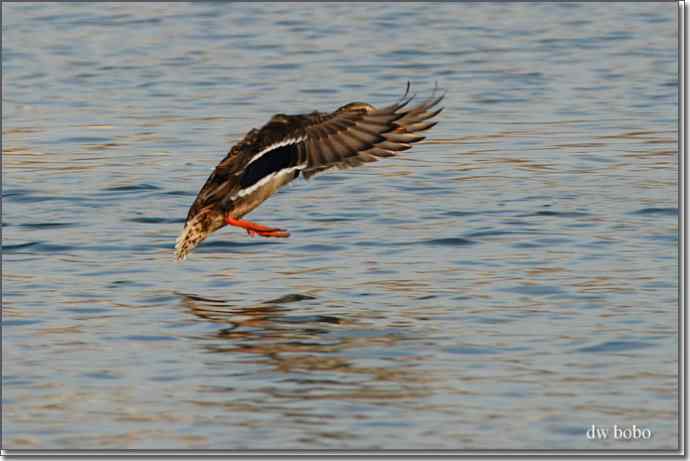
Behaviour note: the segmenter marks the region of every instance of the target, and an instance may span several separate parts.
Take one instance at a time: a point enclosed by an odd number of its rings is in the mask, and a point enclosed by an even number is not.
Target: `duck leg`
[[[245,229],[250,236],[259,235],[265,237],[272,237],[285,238],[289,237],[289,232],[285,230],[277,228],[273,228],[242,219],[236,219],[228,215],[225,217],[225,222],[229,225]]]

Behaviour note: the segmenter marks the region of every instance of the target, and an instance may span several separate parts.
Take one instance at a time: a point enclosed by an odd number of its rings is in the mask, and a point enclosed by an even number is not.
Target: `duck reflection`
[[[182,295],[183,303],[195,316],[210,322],[230,325],[216,332],[217,337],[240,340],[245,339],[258,339],[262,338],[273,341],[289,336],[294,339],[327,333],[327,330],[321,329],[316,326],[320,323],[337,324],[345,324],[345,320],[334,316],[314,315],[306,315],[300,316],[290,315],[290,310],[285,307],[286,304],[316,299],[310,295],[292,294],[257,304],[239,307],[233,306],[226,301],[201,297],[194,295]],[[237,348],[222,348],[221,351],[233,351]]]
[[[418,370],[421,358],[413,343],[416,338],[400,328],[392,327],[381,314],[369,309],[356,310],[350,305],[343,315],[310,315],[315,303],[313,297],[296,294],[252,305],[234,306],[229,302],[190,295],[182,295],[182,305],[201,321],[218,324],[221,328],[198,342],[209,354],[207,363],[209,371],[204,386],[196,386],[194,403],[205,413],[211,407],[219,407],[232,414],[233,425],[269,433],[277,427],[289,427],[295,434],[295,444],[328,447],[341,447],[345,444],[358,444],[360,429],[368,424],[401,426],[401,414],[410,419],[420,411],[432,410],[428,399],[435,385],[430,373]],[[318,305],[319,312],[325,310],[326,306]],[[337,307],[330,306],[329,311],[338,311]]]
[[[328,315],[297,314],[290,304],[313,301],[315,297],[299,294],[291,294],[280,298],[245,306],[234,306],[225,301],[186,294],[181,294],[182,304],[193,315],[204,321],[224,325],[212,337],[223,341],[211,341],[203,346],[210,353],[250,354],[261,357],[253,363],[270,365],[275,372],[292,374],[286,381],[305,383],[337,384],[340,392],[338,396],[317,392],[312,395],[303,388],[300,392],[300,398],[346,398],[397,399],[428,392],[414,385],[429,381],[414,370],[419,358],[403,343],[409,338],[403,331],[384,327],[372,330],[371,322],[364,324],[350,318]],[[376,383],[387,382],[386,391],[382,393]],[[274,389],[275,393],[286,397],[285,389]],[[344,389],[354,384],[357,388],[343,394]],[[391,382],[397,382],[398,386],[390,387]]]

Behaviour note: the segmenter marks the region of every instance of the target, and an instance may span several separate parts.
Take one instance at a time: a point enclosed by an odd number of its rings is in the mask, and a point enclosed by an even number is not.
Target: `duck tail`
[[[190,252],[213,232],[224,225],[222,214],[213,212],[210,210],[203,210],[187,221],[181,233],[177,239],[175,248],[177,261],[183,261]]]

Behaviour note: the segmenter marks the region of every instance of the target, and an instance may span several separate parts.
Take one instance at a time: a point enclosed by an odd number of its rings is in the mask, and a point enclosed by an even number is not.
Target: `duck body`
[[[350,103],[331,113],[317,112],[296,115],[276,114],[261,129],[252,129],[241,141],[234,145],[224,159],[217,165],[198,194],[187,215],[184,228],[176,242],[176,258],[182,261],[189,252],[211,234],[227,224],[243,228],[251,235],[260,235],[266,237],[288,237],[287,231],[244,221],[241,218],[252,211],[282,187],[302,175],[305,179],[331,168],[350,168],[404,151],[425,137],[417,133],[430,129],[438,122],[431,120],[443,109],[434,109],[444,96],[434,96],[414,107],[406,108],[412,99],[407,97],[410,85],[399,102],[380,109],[365,103]]]

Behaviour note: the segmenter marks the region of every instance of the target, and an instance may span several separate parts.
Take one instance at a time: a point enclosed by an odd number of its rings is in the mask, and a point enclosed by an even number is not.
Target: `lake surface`
[[[261,6],[245,4],[3,4],[2,97],[2,216],[3,449],[204,449],[672,449],[677,447],[678,274],[677,21],[675,4],[314,4]],[[381,106],[396,101],[409,79],[420,98],[429,95],[436,80],[447,92],[444,111],[427,141],[395,159],[293,182],[249,216],[250,220],[291,230],[290,239],[249,238],[241,229],[221,229],[181,263],[174,262],[174,243],[197,191],[232,144],[279,112],[329,111],[357,99]],[[587,440],[592,425],[649,428],[650,440]]]

